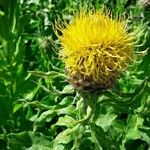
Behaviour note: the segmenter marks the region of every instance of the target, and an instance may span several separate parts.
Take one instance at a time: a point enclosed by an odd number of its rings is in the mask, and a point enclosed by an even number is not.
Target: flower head
[[[133,38],[132,34],[127,33],[125,23],[121,19],[113,20],[109,15],[111,14],[105,14],[101,11],[95,12],[90,12],[86,13],[81,10],[80,14],[76,15],[73,21],[61,28],[62,36],[59,37],[61,42],[62,48],[60,52],[60,55],[65,64],[66,72],[68,76],[70,83],[75,87],[79,89],[86,90],[100,90],[109,88],[113,85],[121,70],[125,69],[128,64],[132,58],[133,54]]]

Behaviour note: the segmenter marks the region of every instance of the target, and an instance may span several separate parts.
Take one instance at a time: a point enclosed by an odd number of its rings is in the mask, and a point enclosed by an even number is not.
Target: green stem
[[[92,121],[92,118],[94,114],[96,106],[97,98],[98,98],[97,93],[98,92],[92,93],[87,93],[83,92],[85,93],[80,93],[82,100],[82,105],[80,102],[79,112],[80,110],[79,115],[80,113],[79,118],[81,119],[74,124],[77,124],[79,123],[84,124],[88,124],[91,119]]]
[[[83,124],[89,121],[91,117],[93,112],[91,108],[88,106],[87,109],[87,115],[82,119],[76,122],[78,124],[79,123]]]

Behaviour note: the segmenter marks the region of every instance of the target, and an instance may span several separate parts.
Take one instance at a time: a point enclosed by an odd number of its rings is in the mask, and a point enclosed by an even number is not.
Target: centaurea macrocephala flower
[[[62,34],[59,38],[61,42],[62,48],[60,52],[61,58],[65,64],[66,71],[69,81],[75,88],[83,90],[103,90],[111,87],[115,83],[116,79],[121,71],[125,69],[130,61],[132,60],[133,56],[134,43],[133,41],[134,37],[132,33],[128,33],[126,24],[123,19],[119,19],[113,20],[110,14],[104,13],[101,11],[93,12],[91,11],[86,13],[80,10],[80,13],[74,17],[73,21],[67,24],[67,23],[59,28]]]

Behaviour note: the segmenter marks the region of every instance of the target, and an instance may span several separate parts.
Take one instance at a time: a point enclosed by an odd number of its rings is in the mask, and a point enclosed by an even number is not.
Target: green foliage
[[[100,0],[93,0],[89,1],[83,0],[67,0],[57,0],[59,1],[49,0],[45,1],[41,0],[0,0],[0,150],[79,150],[102,150],[123,150],[127,149],[144,150],[150,148],[150,23],[149,19],[150,13],[150,8],[140,4],[136,0],[132,1],[126,0]],[[73,88],[67,81],[64,69],[64,65],[59,59],[58,52],[56,48],[60,49],[60,44],[53,30],[53,26],[57,17],[69,21],[73,14],[79,10],[81,5],[86,8],[91,8],[100,9],[104,7],[110,9],[113,15],[120,14],[128,18],[128,23],[132,26],[131,30],[139,26],[144,34],[137,35],[137,41],[140,46],[135,49],[136,61],[121,75],[113,89],[94,94],[86,93],[81,93]]]

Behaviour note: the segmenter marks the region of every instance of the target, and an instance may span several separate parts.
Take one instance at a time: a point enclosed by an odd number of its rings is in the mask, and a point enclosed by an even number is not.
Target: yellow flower
[[[134,45],[133,42],[133,34],[129,34],[126,30],[126,26],[124,21],[120,19],[114,20],[110,17],[109,18],[110,13],[105,14],[101,11],[84,13],[86,12],[81,11],[80,13],[74,17],[73,21],[60,28],[62,34],[59,38],[61,42],[62,48],[60,52],[61,59],[64,61],[67,75],[70,83],[75,87],[79,89],[86,90],[101,90],[106,89],[112,86],[121,71],[126,68],[126,67],[132,58]]]

